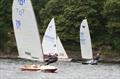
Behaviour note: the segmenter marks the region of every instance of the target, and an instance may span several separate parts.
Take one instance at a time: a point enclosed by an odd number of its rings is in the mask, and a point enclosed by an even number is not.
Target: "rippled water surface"
[[[58,67],[58,69],[56,73],[47,73],[39,71],[36,72],[22,71],[19,69],[23,64],[44,64],[42,63],[36,62],[24,60],[18,59],[0,59],[0,79],[120,79],[120,64],[111,64],[105,63],[107,64],[100,63],[97,65],[84,65],[80,63],[66,62],[59,62],[51,64],[52,65]]]

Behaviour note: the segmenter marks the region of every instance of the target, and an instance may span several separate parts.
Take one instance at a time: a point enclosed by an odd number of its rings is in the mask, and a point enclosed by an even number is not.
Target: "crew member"
[[[53,63],[57,61],[58,59],[58,54],[55,53],[54,55],[49,54],[48,59],[46,62],[47,62],[46,65],[50,65],[48,64]]]

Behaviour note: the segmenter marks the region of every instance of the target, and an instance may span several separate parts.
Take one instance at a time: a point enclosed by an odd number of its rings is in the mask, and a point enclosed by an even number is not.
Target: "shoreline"
[[[120,64],[120,57],[117,61],[117,59],[113,59],[105,58],[106,59],[101,59],[97,62],[104,63],[116,63]],[[71,63],[72,62],[78,62],[78,63],[82,61],[82,59],[72,59]]]
[[[119,63],[120,65],[120,58],[100,58],[99,62],[102,63]],[[0,59],[22,59],[20,58],[16,55],[0,55]],[[72,58],[71,62],[74,62],[78,63],[82,61],[81,57],[80,59],[79,57],[78,59]]]
[[[104,63],[119,63],[120,65],[120,54],[113,54],[109,53],[111,54],[102,54],[101,53],[99,62]],[[80,62],[84,59],[81,59],[81,57],[79,53],[81,52],[77,51],[66,51],[69,53],[67,53],[70,59],[71,58],[72,58],[71,62]],[[14,52],[10,54],[11,53],[7,53],[3,52],[5,53],[1,52],[0,53],[0,59],[22,59],[18,57],[18,53]]]

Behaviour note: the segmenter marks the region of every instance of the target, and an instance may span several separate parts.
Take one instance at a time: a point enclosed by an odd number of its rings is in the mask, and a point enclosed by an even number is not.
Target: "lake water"
[[[22,65],[27,64],[44,64],[42,63],[30,61],[19,59],[0,59],[0,79],[120,79],[120,64],[100,63],[97,65],[84,65],[80,63],[66,62],[59,62],[51,64],[52,65],[58,67],[58,69],[56,73],[47,73],[39,71],[35,72],[34,70],[34,72],[26,71],[22,71],[19,69]]]

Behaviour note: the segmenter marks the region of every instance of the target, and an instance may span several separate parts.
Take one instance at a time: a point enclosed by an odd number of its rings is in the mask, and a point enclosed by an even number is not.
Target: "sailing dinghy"
[[[15,0],[13,1],[12,12],[12,16],[14,31],[17,45],[19,56],[20,58],[31,59],[29,60],[34,60],[42,62],[44,62],[42,50],[39,34],[37,26],[37,24],[35,16],[31,2],[31,0]],[[47,66],[41,66],[43,67],[36,65],[37,66],[31,65],[25,65],[20,69],[22,70],[37,71],[37,70],[52,71],[52,72],[57,70],[57,68],[56,67],[45,65]]]
[[[57,67],[48,65],[41,65],[43,66],[39,65],[36,65],[32,64],[34,65],[25,65],[22,67],[21,68],[22,71],[40,71],[38,70],[46,72],[50,72],[54,73],[57,69]]]
[[[58,54],[58,61],[69,61],[72,60],[68,58],[67,53],[66,53],[64,48],[61,42],[59,37],[56,33],[55,22],[53,17],[52,19],[48,25],[48,26],[44,35],[42,44],[43,50],[45,56],[51,54]]]
[[[89,29],[87,21],[87,19],[84,19],[81,24],[80,27],[80,41],[81,49],[81,53],[82,59],[86,59],[88,61],[84,61],[83,64],[97,64],[97,61],[93,60],[93,55],[92,50],[91,41]]]

